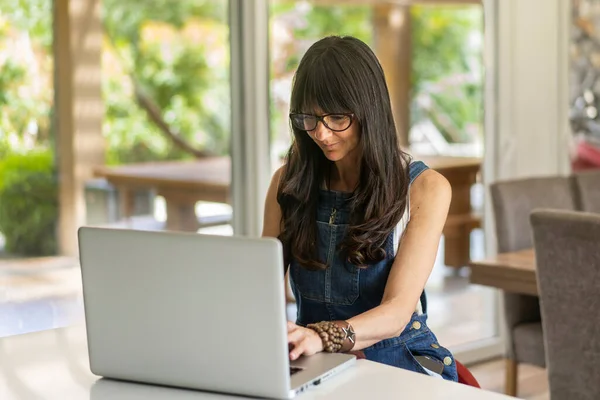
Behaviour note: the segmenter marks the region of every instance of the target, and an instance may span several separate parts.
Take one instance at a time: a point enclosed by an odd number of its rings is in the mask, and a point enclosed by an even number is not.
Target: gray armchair
[[[576,209],[569,177],[541,177],[497,182],[490,185],[491,200],[495,219],[498,252],[511,252],[533,247],[529,215],[534,208]],[[517,386],[518,364],[525,363],[544,367],[545,363],[543,335],[538,297],[505,292],[503,305],[508,338],[506,358],[506,375],[505,390],[508,395],[517,396]]]
[[[600,213],[600,170],[590,170],[579,172],[573,174],[573,185],[575,194],[575,198],[577,202],[577,209],[580,210],[589,212]]]
[[[597,337],[600,332],[600,320],[597,315],[600,301],[600,214],[551,210],[536,210],[530,217],[533,233],[536,256],[538,285],[545,341],[547,366],[550,385],[551,400],[600,400],[600,344]]]

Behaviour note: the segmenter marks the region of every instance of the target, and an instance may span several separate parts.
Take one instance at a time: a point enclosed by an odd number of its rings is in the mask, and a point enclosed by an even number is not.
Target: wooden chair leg
[[[510,396],[516,397],[517,395],[518,370],[518,365],[516,361],[510,359],[506,359],[505,363],[506,367],[505,388],[505,393]]]

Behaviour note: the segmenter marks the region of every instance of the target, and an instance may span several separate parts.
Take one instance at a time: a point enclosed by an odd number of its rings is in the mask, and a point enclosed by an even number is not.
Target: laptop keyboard
[[[302,370],[302,368],[296,367],[294,367],[290,366],[290,375],[293,375],[298,372]]]

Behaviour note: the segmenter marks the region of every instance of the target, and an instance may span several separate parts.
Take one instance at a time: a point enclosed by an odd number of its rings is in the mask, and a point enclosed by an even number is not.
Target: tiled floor
[[[531,400],[550,400],[549,389],[549,385],[546,370],[540,367],[525,365],[519,365],[518,390],[517,396],[522,399]],[[487,362],[472,366],[469,369],[483,389],[499,393],[503,393],[505,381],[505,365],[503,360],[493,360]]]
[[[83,315],[81,292],[80,272],[75,260],[67,258],[41,258],[34,260],[0,260],[0,336],[5,336],[64,326],[80,320]]]
[[[443,237],[436,263],[426,287],[428,302],[428,324],[445,346],[450,347],[485,339],[495,336],[495,291],[490,288],[469,284],[469,268],[459,270],[443,265]],[[471,236],[471,257],[476,258],[481,258],[485,255],[483,249],[484,243],[482,230],[475,230]]]

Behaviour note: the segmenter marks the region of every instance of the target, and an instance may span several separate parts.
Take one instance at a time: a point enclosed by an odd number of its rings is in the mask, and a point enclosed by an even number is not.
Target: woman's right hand
[[[288,343],[291,349],[290,352],[290,360],[295,360],[302,355],[310,356],[322,351],[323,351],[323,342],[320,336],[313,330],[299,326],[292,322],[288,321],[287,325],[288,333]]]

